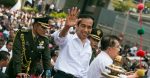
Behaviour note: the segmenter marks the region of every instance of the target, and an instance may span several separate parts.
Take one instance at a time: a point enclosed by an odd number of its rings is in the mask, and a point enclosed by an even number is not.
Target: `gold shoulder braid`
[[[21,41],[22,45],[21,44],[22,47],[21,60],[22,63],[21,64],[25,67],[26,73],[28,73],[30,69],[31,60],[31,56],[28,61],[25,53],[25,43],[24,34],[21,34],[20,37],[21,37]],[[26,64],[23,63],[23,57],[24,59]]]

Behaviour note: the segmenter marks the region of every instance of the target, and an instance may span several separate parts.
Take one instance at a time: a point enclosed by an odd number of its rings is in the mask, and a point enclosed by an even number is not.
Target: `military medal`
[[[44,45],[44,41],[40,41],[38,46],[36,47],[39,49],[44,49],[45,48]]]

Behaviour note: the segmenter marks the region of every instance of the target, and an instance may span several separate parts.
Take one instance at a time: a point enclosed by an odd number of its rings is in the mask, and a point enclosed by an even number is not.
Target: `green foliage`
[[[129,8],[135,8],[136,6],[137,5],[133,3],[132,0],[127,0],[123,1],[117,0],[112,0],[113,6],[114,7],[116,11],[124,12],[129,10]]]
[[[6,7],[11,7],[15,5],[16,4],[16,0],[0,0],[0,5],[2,5],[2,4]]]
[[[56,12],[52,12],[51,14],[50,12],[50,16],[56,18],[66,18],[67,14],[64,12],[59,12],[61,13]]]
[[[23,7],[22,10],[28,12],[33,12],[37,13],[38,11],[36,7],[33,8],[28,6],[29,7]]]
[[[148,7],[146,8],[150,8],[150,2],[146,2],[145,5],[146,6]]]

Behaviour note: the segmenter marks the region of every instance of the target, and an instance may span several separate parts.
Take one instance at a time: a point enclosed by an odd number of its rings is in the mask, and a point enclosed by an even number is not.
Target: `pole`
[[[130,12],[128,10],[126,17],[123,28],[122,33],[124,34],[126,30],[129,18]]]

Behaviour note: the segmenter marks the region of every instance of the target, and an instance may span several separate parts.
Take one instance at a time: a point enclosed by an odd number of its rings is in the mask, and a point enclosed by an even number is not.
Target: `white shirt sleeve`
[[[57,45],[64,45],[65,44],[67,40],[67,36],[65,37],[59,37],[60,31],[57,31],[53,33],[54,40]]]

